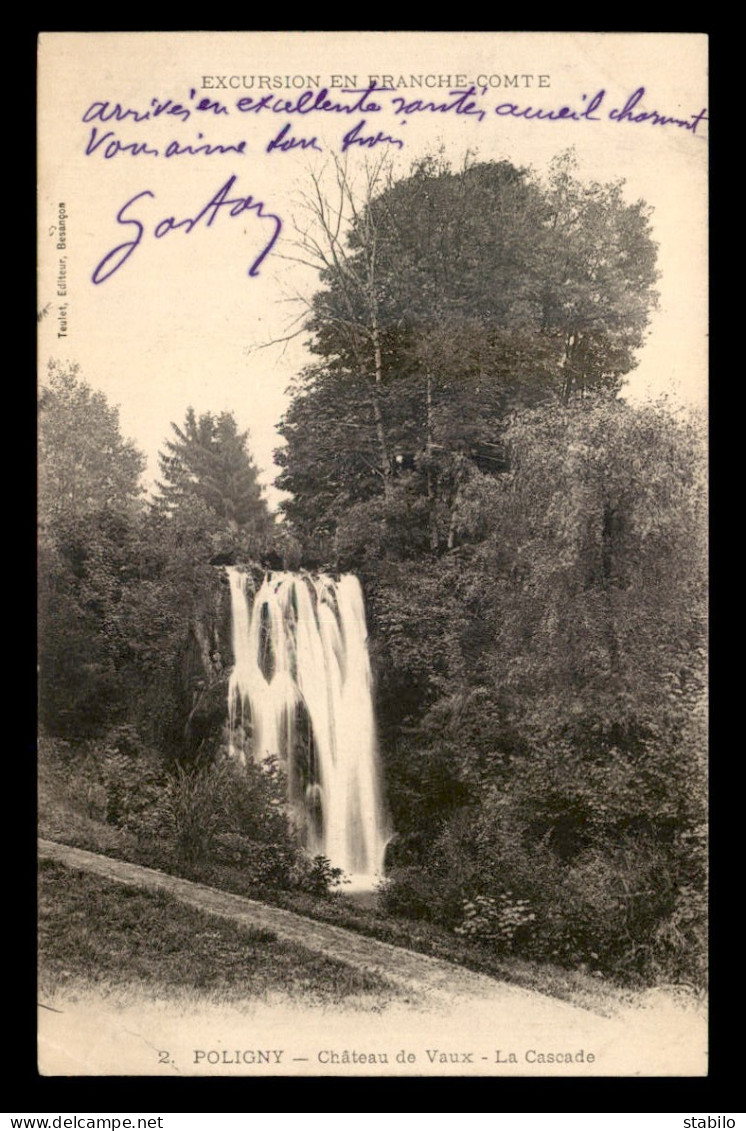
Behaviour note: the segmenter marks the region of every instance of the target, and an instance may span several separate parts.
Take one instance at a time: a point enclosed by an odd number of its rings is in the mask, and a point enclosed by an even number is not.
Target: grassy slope
[[[209,1003],[244,1002],[288,997],[306,1004],[355,1006],[379,1010],[399,995],[383,979],[357,971],[275,937],[271,932],[245,929],[187,907],[165,894],[151,894],[70,869],[51,861],[40,862],[39,921],[39,1000],[54,1000],[61,990],[73,997],[92,986],[109,997],[126,998],[130,986],[146,985],[149,994],[158,1000],[193,992]]]

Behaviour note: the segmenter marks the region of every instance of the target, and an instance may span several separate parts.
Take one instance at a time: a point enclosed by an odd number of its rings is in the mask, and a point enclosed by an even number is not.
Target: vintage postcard
[[[38,37],[40,881],[39,1069],[44,1076],[706,1076],[706,513],[708,106],[706,35],[586,33],[49,32]]]

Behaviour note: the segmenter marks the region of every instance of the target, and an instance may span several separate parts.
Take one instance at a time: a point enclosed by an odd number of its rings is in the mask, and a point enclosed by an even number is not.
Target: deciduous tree
[[[94,390],[79,377],[79,366],[50,362],[47,379],[40,389],[39,408],[39,504],[42,529],[63,519],[81,519],[104,509],[129,510],[141,497],[140,477],[145,467],[145,459],[132,442],[122,437],[117,409],[109,405],[103,394]]]
[[[387,508],[402,485],[426,499],[427,539],[432,552],[454,546],[454,513],[472,467],[493,473],[505,467],[502,434],[511,411],[545,402],[568,404],[595,391],[614,396],[634,362],[654,300],[655,251],[645,204],[627,204],[621,186],[578,182],[569,156],[557,161],[546,183],[506,162],[466,164],[459,172],[432,158],[420,163],[409,177],[396,182],[379,171],[358,202],[343,168],[337,165],[340,204],[330,212],[319,183],[314,181],[316,227],[304,232],[302,243],[316,253],[305,261],[320,266],[322,287],[314,298],[306,326],[313,332],[312,348],[324,360],[307,371],[280,429],[287,442],[279,484],[295,496],[285,509],[306,530],[314,523],[333,530],[349,505],[382,495]],[[328,442],[329,419],[333,418],[334,445]],[[325,486],[317,496],[313,483]]]
[[[39,510],[40,532],[39,563],[39,646],[41,719],[51,732],[70,736],[90,733],[116,720],[125,706],[126,690],[119,670],[117,650],[111,630],[123,583],[123,544],[142,513],[140,479],[145,460],[133,444],[121,436],[117,410],[80,378],[77,367],[50,363],[48,379],[41,389],[39,407]]]

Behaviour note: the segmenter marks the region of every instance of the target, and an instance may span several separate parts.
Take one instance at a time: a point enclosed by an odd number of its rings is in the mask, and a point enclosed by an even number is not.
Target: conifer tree
[[[160,492],[160,505],[171,512],[187,499],[200,499],[233,529],[251,528],[258,533],[269,525],[268,509],[258,481],[258,471],[248,450],[248,431],[240,432],[232,412],[223,412],[216,416],[208,412],[197,417],[193,408],[189,406],[183,427],[171,423],[175,439],[167,440],[159,457],[162,478],[158,485]]]

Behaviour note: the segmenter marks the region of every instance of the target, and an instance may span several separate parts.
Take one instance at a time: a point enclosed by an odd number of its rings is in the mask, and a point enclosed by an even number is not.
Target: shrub
[[[122,828],[133,823],[155,803],[163,783],[164,773],[158,755],[141,742],[134,727],[124,725],[110,730],[102,742],[95,745],[88,759],[89,767],[96,767],[98,779],[103,790],[106,822]]]
[[[317,855],[311,858],[299,852],[293,876],[293,884],[298,890],[310,895],[321,897],[327,896],[336,888],[346,882],[343,870],[333,865],[330,860],[322,855]]]
[[[294,845],[279,843],[262,843],[236,833],[220,833],[215,836],[211,849],[210,858],[220,864],[235,868],[240,868],[243,878],[247,885],[260,891],[266,889],[285,889],[292,886],[297,853]]]
[[[178,765],[170,772],[149,808],[134,815],[128,825],[146,840],[156,841],[180,863],[203,874],[217,867],[240,871],[242,884],[258,893],[273,889],[297,889],[313,895],[325,895],[342,879],[342,872],[321,855],[310,860],[302,851],[287,816],[285,778],[275,760],[242,766],[224,760],[211,765],[186,769]]]
[[[704,977],[705,950],[704,843],[693,830],[671,839],[666,829],[624,833],[600,825],[582,832],[573,826],[571,813],[560,808],[555,797],[544,821],[537,821],[538,806],[524,797],[491,791],[476,805],[465,807],[447,821],[437,839],[422,851],[419,862],[394,870],[382,896],[384,906],[390,913],[436,922],[453,930],[465,941],[503,953],[510,951],[533,959],[589,967],[627,982],[682,981],[701,987]],[[566,821],[570,832],[560,838],[555,831]],[[566,850],[572,832],[573,852]]]
[[[500,892],[496,898],[478,895],[463,901],[463,919],[460,925],[454,928],[455,932],[463,937],[479,942],[485,941],[494,944],[499,951],[511,950],[518,932],[523,931],[537,918],[526,899],[515,899],[510,891]]]

